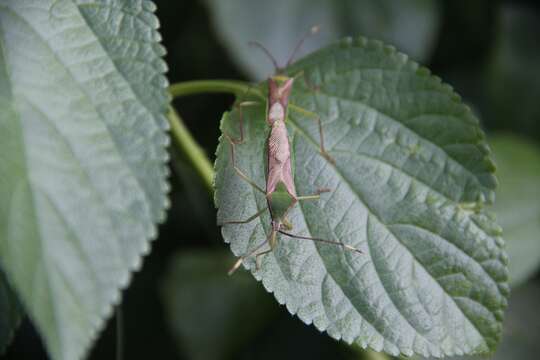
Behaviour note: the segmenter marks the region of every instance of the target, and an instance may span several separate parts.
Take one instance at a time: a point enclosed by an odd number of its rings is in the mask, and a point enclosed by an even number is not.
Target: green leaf
[[[22,316],[22,310],[20,307],[19,302],[15,295],[9,287],[4,273],[0,270],[0,356],[4,352],[7,346],[12,340],[15,330],[19,326]]]
[[[161,58],[164,53],[157,30],[158,22],[153,13],[155,7],[151,1],[105,0],[97,1],[9,0],[0,4],[0,262],[25,308],[41,334],[53,359],[75,359],[82,358],[120,298],[120,290],[129,284],[131,272],[141,266],[142,256],[150,250],[149,240],[156,236],[156,222],[164,219],[166,203],[166,116],[168,100],[163,73],[167,68]]]
[[[510,279],[513,286],[523,283],[534,274],[540,264],[540,148],[518,137],[508,134],[500,134],[492,137],[490,142],[493,146],[500,182],[500,186],[497,192],[497,201],[493,210],[497,215],[498,221],[503,228],[509,257],[509,263]]]
[[[179,348],[192,360],[221,359],[230,359],[238,349],[251,341],[257,334],[276,310],[268,296],[246,272],[233,277],[227,277],[227,270],[235,260],[227,253],[203,251],[193,251],[176,255],[173,259],[163,287],[163,299],[170,324],[174,334],[178,339]]]
[[[419,354],[436,356],[493,351],[501,336],[502,319],[508,293],[506,257],[500,228],[482,209],[484,202],[490,202],[496,184],[490,152],[476,118],[450,87],[394,49],[376,41],[348,38],[306,57],[288,70],[289,75],[303,72],[311,85],[299,76],[289,102],[318,114],[322,118],[326,144],[335,166],[319,154],[317,122],[297,111],[289,110],[288,124],[296,189],[299,194],[311,194],[320,188],[332,189],[317,201],[303,202],[293,208],[290,217],[295,234],[343,242],[361,249],[365,254],[348,252],[337,246],[281,237],[275,250],[263,258],[260,271],[256,270],[254,259],[248,259],[246,266],[291,313],[335,338],[392,354]],[[265,198],[234,173],[230,161],[230,146],[223,135],[216,153],[216,199],[219,222],[245,219],[267,206]],[[246,142],[237,146],[237,165],[262,188],[265,182],[265,138],[268,132],[264,105],[244,108]],[[266,214],[246,225],[225,225],[221,232],[236,256],[243,255],[265,240],[270,230],[270,217]],[[238,137],[238,111],[223,116],[222,130]]]
[[[303,49],[308,52],[327,44],[333,39],[352,34],[361,34],[379,39],[394,44],[418,60],[425,60],[431,52],[436,37],[439,19],[439,11],[438,2],[431,0],[406,0],[402,1],[382,0],[347,0],[343,1],[323,0],[276,0],[272,1],[258,0],[206,0],[218,33],[236,61],[256,78],[263,78],[271,72],[271,64],[263,54],[249,46],[249,41],[258,41],[268,48],[275,58],[284,64],[302,36],[314,25],[321,25],[321,32],[307,41]]]

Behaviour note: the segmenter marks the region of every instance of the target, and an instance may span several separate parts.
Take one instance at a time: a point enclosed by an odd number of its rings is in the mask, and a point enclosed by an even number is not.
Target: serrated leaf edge
[[[167,90],[169,84],[165,74],[169,70],[163,58],[167,50],[160,44],[161,38],[158,31],[160,24],[155,12],[157,8],[151,0],[141,0],[141,11],[147,13],[153,21],[152,29],[157,35],[153,41],[154,46],[153,50],[160,57],[160,61],[156,64],[161,74],[158,79],[159,85],[163,90],[164,98],[166,102],[163,106],[159,115],[153,117],[157,122],[158,128],[163,131],[161,136],[159,159],[161,157],[163,176],[159,186],[162,196],[160,212],[152,226],[148,228],[144,236],[146,239],[135,258],[131,260],[124,273],[120,275],[120,280],[117,287],[108,292],[113,294],[107,303],[98,314],[89,314],[89,322],[95,326],[86,333],[86,344],[79,349],[75,358],[82,359],[89,355],[89,351],[107,324],[107,320],[112,316],[114,308],[121,302],[121,293],[128,287],[135,272],[139,271],[142,267],[143,258],[150,253],[152,243],[158,236],[157,228],[159,224],[165,222],[167,211],[170,207],[170,200],[168,196],[170,189],[169,177],[170,171],[168,166],[169,156],[167,149],[170,143],[170,138],[167,133],[169,129],[169,124],[166,115],[171,96]],[[88,27],[102,47],[104,54],[109,52],[104,48],[98,35],[94,33],[91,26]],[[31,313],[26,314],[39,329],[38,324]],[[112,61],[119,74],[124,77],[118,69],[116,64]],[[20,299],[22,305],[25,306],[25,299]],[[75,4],[78,10],[81,4]],[[126,80],[127,84],[131,87],[130,82]],[[86,20],[81,13],[81,19]],[[5,273],[7,279],[9,274]],[[142,106],[147,106],[141,102]]]
[[[161,44],[161,37],[158,31],[160,27],[160,23],[155,13],[157,8],[153,1],[149,0],[143,0],[141,4],[141,10],[149,14],[153,20],[152,31],[156,32],[158,36],[154,36],[154,51],[160,58],[159,64],[161,75],[159,78],[159,84],[164,91],[166,102],[161,110],[162,112],[157,118],[159,128],[164,132],[160,142],[163,176],[160,187],[162,198],[161,210],[156,222],[148,230],[145,236],[147,240],[139,250],[139,254],[132,260],[124,275],[120,277],[121,280],[113,291],[112,297],[107,305],[103,308],[101,313],[96,315],[95,321],[91,321],[95,326],[88,335],[87,345],[82,347],[77,358],[80,359],[89,355],[89,351],[99,336],[106,326],[108,321],[112,316],[116,307],[121,303],[122,297],[122,293],[129,285],[135,273],[139,271],[142,267],[144,257],[150,253],[153,241],[157,238],[158,233],[157,226],[166,220],[167,211],[170,207],[170,200],[168,196],[171,188],[169,181],[170,171],[168,164],[170,157],[167,149],[170,144],[170,136],[167,135],[170,128],[166,117],[168,106],[172,98],[167,90],[169,83],[165,75],[168,70],[167,64],[162,57],[166,54],[166,50]],[[103,46],[98,35],[94,33],[95,37],[99,42],[105,52],[108,53]],[[118,69],[115,63],[114,65],[120,75],[124,77]],[[126,83],[132,86],[126,78]],[[93,32],[91,26],[87,27]],[[147,106],[141,102],[142,106]],[[85,19],[83,15],[81,19]]]

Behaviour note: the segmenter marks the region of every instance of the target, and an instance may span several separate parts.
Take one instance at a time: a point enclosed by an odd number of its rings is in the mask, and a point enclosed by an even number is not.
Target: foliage
[[[392,353],[437,355],[492,351],[503,334],[495,358],[536,358],[539,350],[534,307],[538,300],[540,210],[538,204],[540,122],[536,101],[539,89],[538,3],[528,0],[520,2],[409,0],[175,1],[153,0],[0,0],[0,352],[16,360],[49,356],[54,359],[113,358],[117,341],[114,322],[106,321],[122,295],[125,358],[236,359],[390,359],[388,354],[357,350],[366,346]],[[232,104],[230,94],[182,98],[188,94],[226,91],[245,101],[246,77],[265,79],[273,70],[264,54],[248,46],[250,39],[262,42],[283,66],[300,38],[311,26],[319,24],[320,33],[307,39],[296,58],[320,49],[287,69],[288,74],[297,76],[291,103],[316,111],[323,118],[326,144],[337,163],[329,164],[316,152],[319,140],[315,122],[292,109],[289,122],[297,190],[306,195],[323,186],[332,189],[319,200],[298,204],[291,216],[294,233],[311,234],[360,246],[365,254],[354,254],[332,246],[280,237],[277,250],[263,258],[262,271],[255,271],[252,259],[246,265],[277,298],[277,303],[249,273],[240,270],[231,278],[224,274],[234,261],[221,242],[209,191],[214,173],[207,154],[214,154],[218,140],[218,118]],[[220,220],[247,218],[267,203],[231,171],[228,143],[222,138],[218,150],[216,186]],[[247,142],[237,147],[239,164],[260,186],[264,185],[264,106],[246,108]],[[244,226],[225,226],[223,234],[237,256],[266,236],[269,217],[267,213],[259,220]],[[342,36],[359,34],[384,41],[427,65],[464,95],[463,102],[448,85],[391,47],[361,37],[326,46]],[[164,57],[170,67],[171,94],[181,97],[174,105],[182,117],[168,110]],[[234,108],[223,116],[221,129],[237,135],[239,112]],[[132,272],[139,269],[167,209],[168,218],[140,274],[132,278]],[[508,292],[506,271],[513,289],[503,327],[500,323]],[[509,260],[507,267],[500,232],[493,213],[504,230]],[[172,193],[168,194],[168,152],[172,157]],[[265,81],[252,86],[251,94],[267,92]],[[187,81],[197,78],[233,78],[237,81]],[[168,148],[167,119],[175,142]],[[491,145],[500,185],[496,190]],[[183,94],[173,92],[176,86],[192,89]],[[488,134],[489,147],[476,118]]]
[[[153,3],[145,1],[74,1],[12,0],[0,3],[0,43],[3,50],[0,56],[0,199],[0,262],[30,317],[44,338],[50,355],[56,359],[74,359],[82,357],[118,301],[121,289],[129,284],[131,271],[140,268],[142,255],[149,251],[149,240],[156,236],[156,222],[163,220],[167,201],[165,135],[166,81],[162,74],[166,68],[161,58],[164,52],[158,43],[159,37]]]
[[[318,187],[332,190],[319,201],[301,203],[293,212],[290,219],[298,235],[341,241],[362,250],[365,255],[344,252],[340,247],[282,239],[278,248],[264,258],[260,271],[256,271],[253,260],[247,266],[289,311],[333,337],[395,355],[416,353],[436,356],[493,351],[500,337],[502,317],[508,293],[506,259],[499,228],[482,209],[484,202],[492,198],[495,180],[492,174],[494,167],[477,120],[451,89],[402,54],[378,42],[360,38],[344,40],[308,56],[286,71],[290,74],[304,73],[309,81],[297,81],[290,102],[322,116],[329,154],[336,160],[334,165],[318,154],[317,123],[291,108],[289,112],[293,164],[298,194],[313,194]],[[232,170],[227,139],[223,136],[218,150],[216,188],[219,222],[245,219],[267,205],[266,200]],[[265,180],[265,109],[263,104],[244,110],[247,141],[237,147],[237,165],[261,187]],[[266,239],[270,230],[269,217],[265,216],[245,225],[232,225],[223,227],[223,236],[236,256],[244,255]],[[238,132],[238,111],[223,117],[222,130],[230,134]]]
[[[275,312],[270,299],[260,287],[250,279],[247,273],[240,273],[236,276],[227,279],[227,270],[233,260],[230,255],[219,252],[199,252],[180,253],[171,261],[172,268],[163,286],[165,305],[171,326],[179,338],[179,346],[186,349],[190,359],[197,360],[230,358],[237,350],[253,340],[260,329]],[[239,321],[246,314],[250,315],[250,321]]]

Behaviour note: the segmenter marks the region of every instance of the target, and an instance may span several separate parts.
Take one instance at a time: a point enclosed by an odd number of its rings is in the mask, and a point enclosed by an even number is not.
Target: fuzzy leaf
[[[163,220],[166,203],[166,120],[164,116],[168,101],[163,72],[167,69],[161,57],[164,53],[157,30],[158,22],[153,13],[155,7],[151,1],[133,0],[9,0],[0,2],[0,163],[0,262],[25,308],[41,334],[51,357],[55,359],[77,359],[83,357],[120,297],[120,290],[129,283],[131,272],[141,266],[142,256],[149,251],[150,241],[156,234],[156,222]]]
[[[290,109],[288,124],[296,188],[299,194],[313,194],[319,187],[332,189],[317,201],[307,201],[295,206],[290,215],[294,233],[342,242],[360,248],[365,254],[357,254],[332,245],[280,237],[276,249],[263,258],[261,270],[257,272],[254,259],[248,259],[247,266],[291,313],[335,338],[394,354],[418,354],[439,356],[493,351],[501,336],[503,312],[508,301],[507,262],[500,228],[482,209],[483,204],[492,200],[496,183],[490,152],[476,118],[450,87],[394,49],[376,41],[346,38],[301,60],[287,71],[290,75],[305,72],[296,81],[290,102],[318,114],[322,118],[327,148],[336,165],[319,155],[317,125],[312,119]],[[267,205],[265,197],[236,175],[230,163],[230,146],[223,135],[216,153],[216,198],[219,222],[245,219]],[[265,120],[265,106],[244,108],[246,141],[237,147],[238,166],[262,188],[265,182],[265,138],[268,132]],[[246,225],[225,225],[221,232],[236,256],[243,255],[265,240],[270,230],[270,215],[266,214]],[[236,110],[223,116],[222,130],[238,137],[238,114]]]

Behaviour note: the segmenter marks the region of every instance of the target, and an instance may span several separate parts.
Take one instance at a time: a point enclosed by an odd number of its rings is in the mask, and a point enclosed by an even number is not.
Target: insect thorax
[[[271,211],[272,218],[276,220],[283,220],[289,210],[295,202],[295,200],[287,191],[286,187],[284,183],[280,181],[277,185],[275,191],[269,196],[268,201],[268,205]]]
[[[284,121],[285,115],[285,110],[283,106],[280,102],[277,102],[273,103],[269,110],[268,115],[268,119],[270,123],[270,124],[274,124],[277,121]]]

